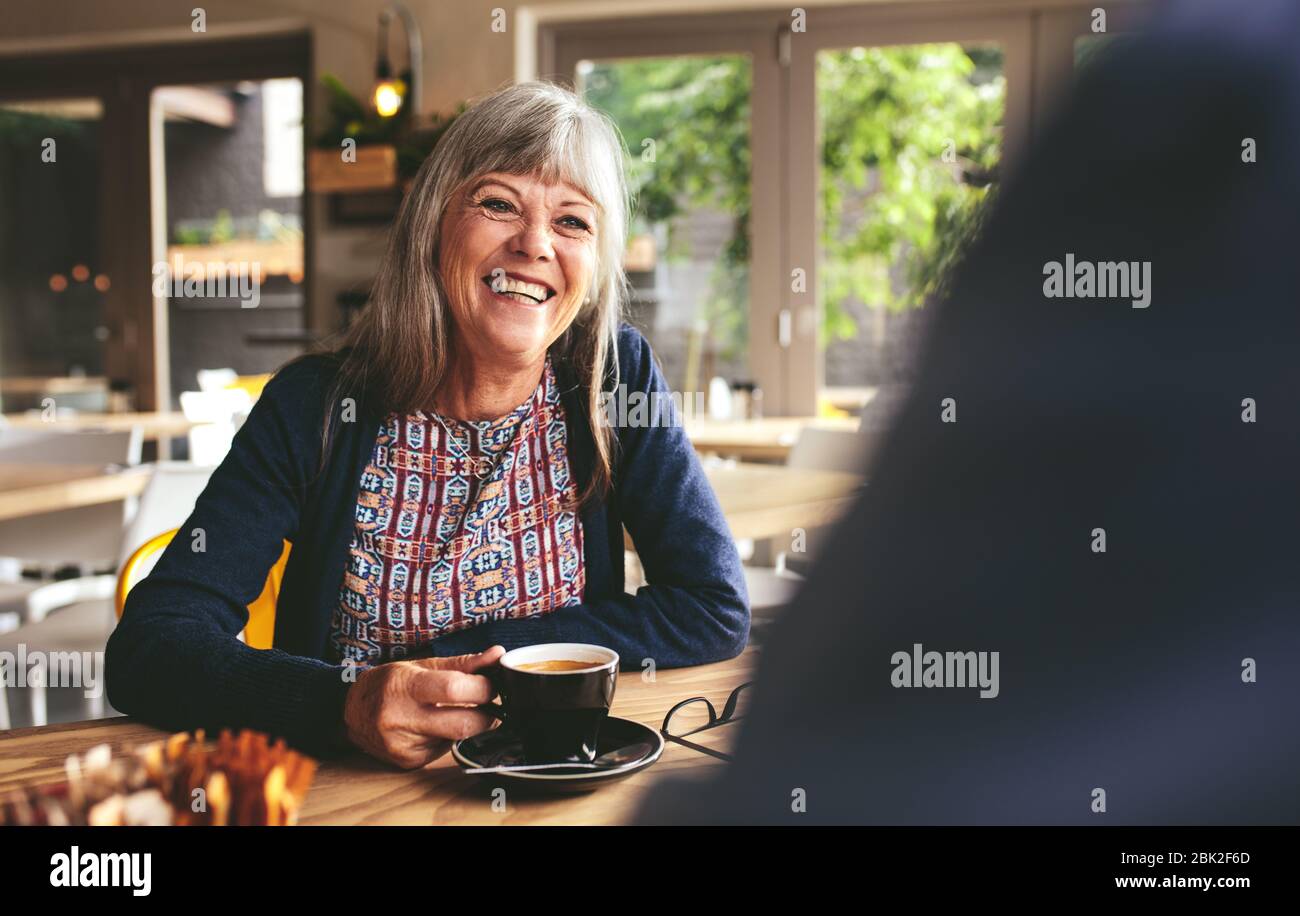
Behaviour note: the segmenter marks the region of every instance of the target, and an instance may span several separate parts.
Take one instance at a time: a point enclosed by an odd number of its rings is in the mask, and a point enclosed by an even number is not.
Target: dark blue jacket
[[[183,526],[150,575],[133,589],[106,653],[108,699],[115,708],[165,729],[244,727],[259,729],[321,754],[338,747],[346,689],[345,668],[326,662],[330,620],[346,563],[361,474],[368,461],[385,411],[360,404],[355,422],[339,422],[324,468],[319,468],[324,402],[336,363],[325,357],[311,357],[286,366],[270,381]],[[432,653],[443,656],[563,640],[601,644],[619,652],[625,668],[636,671],[648,657],[660,668],[693,665],[735,657],[748,642],[749,611],[741,564],[718,503],[682,427],[662,425],[648,428],[618,427],[612,494],[581,511],[587,581],[583,604],[533,618],[492,621],[436,640]],[[284,539],[293,544],[279,596],[273,650],[254,650],[236,638],[247,622],[246,605],[259,595]],[[555,360],[568,420],[570,458],[577,481],[588,480],[595,454],[582,391],[565,361]],[[617,341],[621,380],[629,392],[668,392],[645,338],[624,325]],[[624,593],[624,525],[632,537],[650,583],[633,595]]]

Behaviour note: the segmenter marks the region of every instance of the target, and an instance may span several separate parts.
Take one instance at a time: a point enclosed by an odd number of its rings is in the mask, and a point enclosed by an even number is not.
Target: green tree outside
[[[1005,87],[1000,50],[944,44],[826,50],[817,56],[818,111],[821,128],[821,219],[822,342],[855,337],[860,328],[842,304],[852,296],[873,307],[902,308],[920,306],[939,291],[978,224],[980,206],[997,177]],[[633,232],[663,221],[670,225],[669,258],[685,256],[671,229],[673,218],[696,207],[732,213],[732,233],[711,278],[703,315],[713,340],[729,354],[747,347],[749,259],[751,74],[747,57],[738,56],[641,58],[593,62],[583,81],[586,99],[615,118],[630,149],[629,171],[637,198]]]

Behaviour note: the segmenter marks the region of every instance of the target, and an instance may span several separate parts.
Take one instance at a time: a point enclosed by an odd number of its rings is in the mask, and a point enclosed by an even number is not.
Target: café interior
[[[658,0],[455,0],[236,0],[91,3],[53,0],[9,8],[0,54],[0,657],[11,659],[0,685],[0,738],[118,717],[92,674],[132,587],[143,579],[187,516],[276,369],[347,329],[364,311],[393,220],[417,168],[465,105],[513,80],[554,79],[611,115],[626,141],[628,177],[636,196],[623,264],[630,286],[622,317],[649,341],[742,558],[752,614],[750,645],[737,667],[761,652],[769,625],[790,607],[832,525],[870,484],[867,468],[913,375],[931,304],[968,226],[1082,68],[1140,22],[1143,3],[1109,3],[1099,25],[1093,5],[1063,0],[894,0],[790,6],[753,0],[683,4]],[[27,656],[84,658],[83,684],[25,677]],[[666,702],[628,687],[621,713],[658,724]],[[732,666],[698,682],[720,705],[744,674]],[[627,590],[646,582],[631,540],[626,547]],[[249,629],[247,643],[269,649],[272,635]]]

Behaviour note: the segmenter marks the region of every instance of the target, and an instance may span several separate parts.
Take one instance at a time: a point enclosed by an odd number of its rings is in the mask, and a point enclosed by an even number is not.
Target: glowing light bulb
[[[402,85],[400,81],[392,80],[385,80],[376,85],[373,95],[373,102],[378,115],[385,118],[395,116],[402,107],[403,100]]]

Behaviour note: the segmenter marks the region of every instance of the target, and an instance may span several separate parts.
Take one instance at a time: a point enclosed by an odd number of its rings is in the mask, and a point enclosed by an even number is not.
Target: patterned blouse
[[[498,420],[467,422],[423,411],[386,417],[361,480],[348,561],[331,623],[331,643],[336,659],[376,664],[419,654],[436,638],[492,620],[534,616],[581,603],[585,582],[582,526],[573,506],[578,492],[568,461],[565,414],[550,359],[532,398]]]

